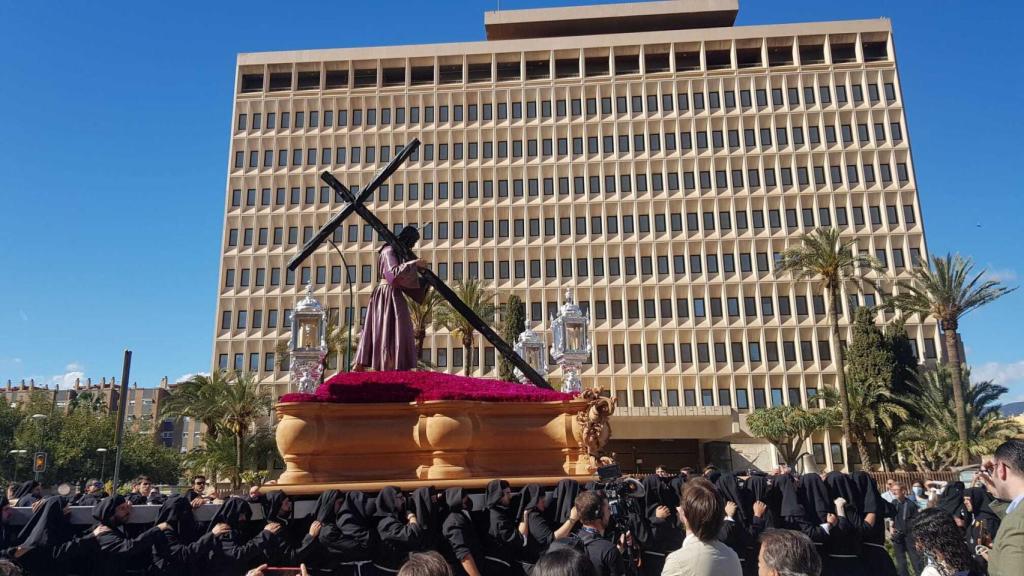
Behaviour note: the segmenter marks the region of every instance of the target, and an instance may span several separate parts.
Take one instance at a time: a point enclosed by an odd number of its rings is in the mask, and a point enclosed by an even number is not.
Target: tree
[[[908,453],[915,464],[927,470],[937,470],[949,467],[961,460],[962,451],[977,456],[993,453],[998,444],[1023,432],[1021,426],[1011,419],[1001,417],[999,398],[1007,392],[1007,388],[985,381],[971,384],[969,371],[965,370],[959,379],[954,379],[949,366],[939,366],[934,369],[922,372],[916,380],[915,388],[908,401],[914,416],[903,429],[898,438],[901,449]],[[964,399],[966,423],[968,427],[968,442],[962,446],[959,431],[959,424],[955,418],[956,404],[950,401],[955,384],[961,386],[960,396]]]
[[[85,391],[75,395],[69,402],[69,411],[75,411],[80,409],[84,409],[94,413],[100,413],[107,409],[105,398],[101,395],[91,391]]]
[[[956,421],[959,440],[961,465],[966,466],[970,460],[968,449],[969,442],[965,400],[962,394],[963,387],[961,380],[963,369],[959,348],[960,342],[958,331],[960,319],[971,311],[994,301],[1016,289],[1004,286],[998,281],[984,279],[985,270],[973,276],[973,261],[958,255],[948,254],[944,257],[934,257],[928,265],[914,268],[910,281],[902,280],[897,283],[898,292],[892,296],[887,305],[909,315],[918,315],[923,319],[931,316],[937,320],[943,333],[946,362],[950,367]]]
[[[433,290],[429,290],[424,298],[423,302],[418,302],[406,295],[406,299],[412,320],[417,359],[421,359],[427,330],[433,323],[435,314],[439,307],[443,305],[444,301],[440,294]]]
[[[214,439],[207,439],[204,446],[189,451],[183,458],[183,465],[190,474],[200,473],[212,478],[228,476],[233,478],[238,477],[241,482],[247,476],[246,471],[255,471],[266,470],[282,462],[276,447],[273,432],[269,427],[259,426],[244,436],[241,472],[238,467],[239,462],[236,439],[228,435],[222,435]]]
[[[332,320],[328,322],[326,326],[325,341],[328,351],[322,363],[321,383],[326,376],[327,371],[330,367],[331,359],[335,359],[334,366],[339,366],[343,364],[347,351],[350,358],[354,358],[359,340],[359,331],[354,329],[351,333],[351,342],[348,324],[338,324]],[[287,351],[288,343],[286,339],[284,347]]]
[[[232,475],[234,488],[240,487],[240,474],[243,469],[246,439],[260,418],[269,416],[273,403],[272,395],[261,386],[254,375],[249,372],[235,375],[233,384],[226,387],[220,402],[223,413],[219,424],[227,432],[231,434],[235,441],[235,471]]]
[[[505,306],[505,318],[502,336],[505,341],[510,345],[514,345],[519,335],[526,330],[526,326],[525,305],[517,295],[511,295],[508,300]],[[499,379],[506,381],[515,381],[514,366],[503,356],[499,358]]]
[[[435,327],[445,327],[451,335],[460,341],[465,352],[464,361],[464,373],[467,377],[471,372],[473,364],[473,338],[475,330],[468,320],[453,308],[449,303],[445,302],[435,313],[434,323]],[[455,292],[465,305],[475,312],[477,316],[483,319],[493,318],[496,310],[493,292],[487,291],[477,279],[461,280],[456,281]]]
[[[230,386],[233,374],[218,370],[209,375],[197,374],[182,382],[176,383],[168,396],[161,404],[161,418],[177,418],[188,417],[204,424],[208,437],[216,437],[219,432],[218,426],[225,412],[221,403],[226,390]]]
[[[851,439],[850,412],[846,387],[844,369],[845,364],[837,313],[837,304],[847,283],[858,277],[861,269],[879,269],[876,259],[862,253],[854,253],[852,248],[856,240],[843,240],[836,228],[819,228],[802,236],[800,245],[786,250],[782,255],[780,271],[790,272],[796,280],[816,280],[822,291],[831,328],[830,335],[830,347],[835,353],[837,361],[836,379],[844,438]],[[848,461],[844,445],[844,460]]]
[[[803,447],[807,439],[814,433],[825,429],[834,424],[836,417],[834,411],[829,409],[809,410],[796,406],[785,405],[769,408],[756,409],[747,418],[747,425],[754,436],[764,438],[776,448],[784,461],[794,467],[805,452]]]

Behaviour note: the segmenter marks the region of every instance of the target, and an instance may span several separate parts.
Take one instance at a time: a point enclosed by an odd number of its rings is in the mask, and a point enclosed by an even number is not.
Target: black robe
[[[377,531],[379,537],[372,561],[376,566],[387,571],[397,571],[407,560],[409,553],[422,549],[422,529],[419,525],[406,522],[405,505],[398,502],[399,488],[389,486],[382,489],[377,497],[375,515]]]
[[[99,554],[92,560],[89,574],[98,575],[118,575],[145,570],[153,563],[153,548],[164,549],[166,542],[164,532],[155,526],[148,529],[135,538],[129,538],[122,528],[114,519],[116,509],[127,501],[123,496],[115,495],[104,499],[93,508],[92,515],[98,524],[108,526],[110,530],[96,537],[100,550]]]
[[[549,499],[543,487],[538,484],[529,484],[523,488],[515,518],[520,519],[527,513],[528,534],[525,547],[519,552],[520,564],[527,573],[538,560],[547,550],[554,538],[554,533],[560,525],[555,525]]]
[[[268,492],[262,506],[266,522],[279,524],[281,528],[275,536],[276,545],[267,550],[267,563],[273,566],[296,566],[301,563],[300,556],[304,556],[312,538],[307,539],[309,530],[302,530],[302,525],[294,521],[292,512],[282,513],[283,504],[290,499],[282,490]]]
[[[517,561],[527,541],[518,530],[518,520],[515,516],[515,510],[501,503],[505,489],[509,486],[507,482],[500,480],[493,480],[487,485],[485,498],[487,514],[487,527],[484,539],[484,566],[482,571],[487,574],[503,575],[508,574],[520,574],[521,570]]]
[[[716,490],[725,502],[732,502],[737,506],[732,519],[726,518],[719,533],[719,539],[736,553],[746,574],[750,574],[749,567],[757,562],[752,562],[751,553],[755,541],[751,535],[747,509],[752,510],[749,494],[740,487],[737,479],[733,473],[724,473],[719,475],[715,484]]]
[[[681,547],[684,535],[678,523],[677,507],[679,498],[672,487],[672,479],[664,479],[650,474],[641,481],[645,489],[643,503],[645,514],[636,527],[634,537],[640,546],[642,559],[640,573],[646,576],[656,576],[661,574],[667,555]],[[668,518],[657,518],[657,509],[661,506],[669,507],[670,511]]]
[[[18,545],[27,551],[19,558],[14,559],[15,547],[4,552],[17,565],[30,574],[84,574],[90,569],[89,559],[99,554],[99,542],[90,532],[78,537],[74,535],[73,528],[63,511],[68,502],[64,497],[51,497],[46,499],[41,507],[36,510],[16,538]]]
[[[332,525],[325,525],[319,536],[319,541],[333,564],[357,563],[371,561],[379,540],[376,527],[377,522],[373,516],[372,503],[363,492],[347,492],[336,522]]]
[[[880,494],[875,481],[869,474],[863,471],[859,471],[850,476],[858,488],[860,500],[856,505],[862,516],[861,529],[861,538],[863,546],[861,551],[862,557],[869,573],[875,576],[896,576],[898,572],[892,558],[885,547],[885,518],[888,514],[888,506]],[[869,514],[875,514],[874,525],[868,524],[866,519]]]
[[[229,532],[216,539],[206,564],[203,575],[220,576],[236,576],[267,561],[269,549],[277,544],[276,536],[265,530],[252,538],[246,538],[241,529],[243,523],[251,517],[251,509],[249,503],[239,497],[230,497],[221,506],[209,524],[209,531],[219,523],[225,523],[231,528]]]
[[[463,488],[447,488],[445,495],[448,510],[448,514],[443,523],[443,533],[445,540],[445,545],[441,547],[447,560],[453,567],[455,574],[459,575],[466,574],[460,563],[468,556],[472,557],[479,571],[484,557],[482,543],[478,534],[469,510],[465,509],[465,494]]]
[[[19,484],[13,495],[16,507],[30,507],[41,498],[32,493],[34,489],[40,485],[37,481],[29,480]]]
[[[842,497],[846,502],[843,515],[839,516],[837,524],[831,528],[825,545],[826,561],[823,568],[829,575],[844,576],[866,576],[868,568],[862,556],[862,540],[863,518],[858,505],[863,499],[857,486],[850,476],[836,471],[828,473],[825,481],[831,501]]]
[[[422,487],[413,491],[411,499],[413,512],[417,518],[417,522],[421,530],[420,551],[438,550],[443,540],[442,527],[444,517],[436,501],[436,491],[430,487]]]
[[[302,564],[306,564],[313,574],[322,570],[330,570],[334,564],[327,548],[320,540],[325,531],[336,533],[336,524],[337,520],[336,505],[339,501],[343,501],[342,493],[337,490],[331,489],[321,493],[317,500],[312,519],[321,523],[321,529],[319,535],[315,538],[307,532],[302,536],[302,540],[295,554],[295,562]]]
[[[568,479],[562,479],[557,484],[553,496],[553,504],[556,508],[553,518],[558,525],[564,524],[570,518],[571,512],[575,504],[575,499],[580,492],[580,485],[576,480]]]
[[[165,531],[163,542],[157,541],[154,547],[154,565],[157,573],[192,574],[201,574],[206,560],[215,544],[215,536],[210,532],[202,534],[195,519],[191,504],[183,495],[172,495],[166,499],[159,512],[155,521],[156,525],[165,522],[171,526],[171,530]]]

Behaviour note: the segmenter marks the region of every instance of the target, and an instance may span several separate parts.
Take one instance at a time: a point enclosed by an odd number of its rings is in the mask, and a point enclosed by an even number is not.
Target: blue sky
[[[133,379],[145,387],[210,367],[235,57],[237,52],[483,40],[482,12],[496,8],[496,1],[276,2],[253,0],[244,3],[208,2],[0,2],[0,328],[0,381],[34,378],[45,383],[66,382],[81,374],[97,378],[120,375],[121,350],[134,349]],[[1022,87],[1018,27],[1024,8],[1007,1],[978,11],[975,3],[949,0],[786,0],[743,0],[738,25],[887,17],[893,24],[929,248],[934,253],[959,251],[1015,286],[1024,272],[1020,249],[1024,201],[1019,177]],[[966,318],[961,329],[976,376],[992,377],[1012,388],[1006,400],[1024,400],[1023,293],[1016,293]],[[554,0],[505,0],[503,9],[585,3]]]

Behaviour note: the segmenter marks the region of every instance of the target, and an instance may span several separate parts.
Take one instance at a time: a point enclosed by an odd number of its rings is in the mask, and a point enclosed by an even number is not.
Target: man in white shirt
[[[704,478],[695,478],[687,481],[683,488],[678,516],[686,531],[686,537],[680,549],[668,555],[661,576],[742,576],[742,569],[737,554],[717,538],[725,517],[724,503],[712,484]]]

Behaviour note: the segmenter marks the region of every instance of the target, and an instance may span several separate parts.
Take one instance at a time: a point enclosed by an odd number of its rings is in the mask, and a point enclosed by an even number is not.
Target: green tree
[[[353,327],[350,340],[349,324],[339,324],[331,320],[326,326],[325,340],[328,351],[323,361],[323,367],[321,383],[326,376],[328,369],[334,369],[344,364],[346,351],[350,358],[354,358],[359,340],[359,331]]]
[[[753,436],[765,439],[775,447],[784,461],[795,467],[805,452],[803,447],[810,436],[833,425],[836,419],[835,411],[829,409],[809,410],[796,406],[785,405],[768,408],[755,409],[747,418],[747,425]]]
[[[421,359],[424,344],[428,328],[433,324],[435,314],[444,301],[440,294],[433,290],[429,290],[424,298],[423,302],[418,302],[406,295],[406,299],[412,320],[417,359]]]
[[[836,228],[820,228],[801,237],[800,245],[784,251],[779,271],[791,273],[795,279],[817,281],[825,300],[826,309],[831,328],[830,335],[830,347],[835,353],[837,365],[836,380],[843,433],[845,438],[852,439],[850,425],[850,411],[844,371],[845,362],[836,310],[844,289],[849,282],[855,279],[865,280],[859,276],[862,269],[878,269],[879,265],[875,259],[862,252],[853,253],[855,239],[843,240]],[[844,446],[844,461],[848,460]]]
[[[434,326],[446,328],[451,335],[460,341],[464,350],[464,373],[467,377],[471,372],[473,364],[473,340],[475,328],[446,301],[435,313]],[[495,296],[493,292],[486,290],[477,279],[460,280],[456,281],[455,292],[465,305],[475,312],[477,316],[484,320],[493,319],[496,309],[494,302]]]
[[[273,431],[266,426],[258,426],[253,430],[246,434],[243,441],[243,458],[241,472],[238,467],[239,462],[236,439],[226,434],[206,441],[202,447],[195,448],[184,455],[183,466],[191,474],[201,473],[211,478],[238,476],[240,481],[244,480],[247,471],[255,471],[266,470],[281,464],[281,459],[276,447]]]
[[[870,434],[878,435],[881,429],[893,429],[907,414],[906,409],[899,404],[891,388],[895,373],[900,368],[896,362],[895,353],[884,333],[876,325],[874,320],[875,310],[870,308],[859,308],[854,315],[851,339],[846,351],[846,380],[850,418],[850,431],[857,446],[862,465],[869,470],[872,464],[867,448]],[[827,403],[838,406],[838,395],[835,389],[827,388],[822,391]]]
[[[1022,428],[1015,420],[1001,417],[999,399],[1007,392],[1007,388],[985,381],[971,384],[969,371],[965,370],[959,379],[953,379],[950,367],[941,365],[932,370],[923,371],[916,380],[915,388],[908,401],[914,416],[901,431],[898,439],[901,449],[909,455],[912,462],[926,470],[946,469],[961,460],[962,451],[977,456],[993,453],[997,445],[1022,433]],[[968,442],[962,446],[955,413],[956,405],[951,400],[955,385],[961,386],[960,396],[964,399]]]
[[[526,330],[526,324],[525,305],[517,295],[511,295],[508,300],[505,306],[505,318],[502,336],[509,345],[513,346],[521,333]],[[514,366],[503,356],[499,358],[499,379],[506,381],[515,381]]]
[[[985,271],[973,275],[973,261],[958,255],[948,254],[944,257],[935,256],[928,265],[915,268],[909,281],[903,279],[897,283],[898,292],[891,297],[887,305],[910,315],[916,314],[923,319],[931,316],[937,320],[943,333],[946,362],[950,365],[955,414],[959,439],[961,466],[969,465],[969,427],[966,414],[967,406],[962,394],[963,388],[961,381],[963,369],[959,346],[960,342],[958,331],[960,319],[971,311],[994,301],[1016,289],[1004,286],[998,281],[984,279]]]
[[[219,425],[234,438],[236,455],[235,470],[233,477],[233,484],[236,489],[240,486],[240,473],[244,469],[246,440],[254,429],[259,419],[269,416],[273,405],[273,399],[269,391],[261,386],[254,375],[250,373],[236,374],[232,384],[226,387],[220,402],[223,413]]]
[[[91,391],[84,391],[75,395],[69,402],[69,411],[76,411],[82,409],[95,413],[99,413],[105,411],[107,407],[106,402],[103,396]]]
[[[217,371],[209,375],[197,374],[182,382],[175,384],[167,398],[161,404],[161,418],[179,418],[188,417],[205,425],[207,437],[215,437],[220,433],[219,426],[225,412],[221,401],[234,376],[231,372]]]

